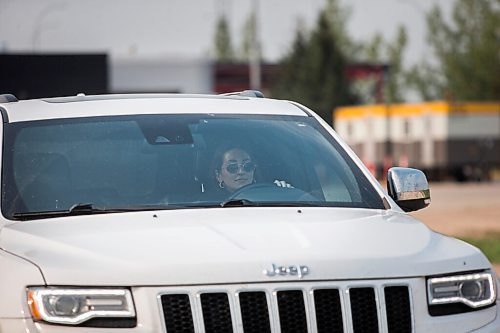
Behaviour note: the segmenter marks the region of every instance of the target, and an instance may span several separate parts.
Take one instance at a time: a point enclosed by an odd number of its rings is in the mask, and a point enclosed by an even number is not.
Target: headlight
[[[467,306],[471,310],[485,307],[494,304],[496,300],[496,287],[493,273],[485,272],[442,277],[430,278],[427,282],[428,297],[429,307],[450,304],[462,304]],[[466,312],[466,310],[462,311],[455,309],[453,313],[462,312]]]
[[[46,288],[28,288],[28,303],[32,314],[35,320],[42,320],[51,323],[73,325],[78,325],[92,318],[131,318],[135,317],[135,312],[131,294],[129,290],[125,289],[93,289],[61,288]]]

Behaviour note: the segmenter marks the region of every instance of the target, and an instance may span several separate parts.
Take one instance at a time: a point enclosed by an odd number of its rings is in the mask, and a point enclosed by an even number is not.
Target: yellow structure
[[[442,101],[435,101],[415,104],[369,105],[336,108],[333,114],[334,126],[336,130],[361,158],[378,176],[382,176],[386,168],[394,165],[416,167],[426,170],[431,179],[453,176],[457,179],[478,178],[486,178],[493,169],[500,169],[500,102],[453,103]]]

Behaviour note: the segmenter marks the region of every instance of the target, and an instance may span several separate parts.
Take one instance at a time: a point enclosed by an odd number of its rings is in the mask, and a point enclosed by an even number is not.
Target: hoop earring
[[[219,184],[219,188],[224,189],[225,187],[224,186],[224,182],[223,181],[219,181],[218,186]]]

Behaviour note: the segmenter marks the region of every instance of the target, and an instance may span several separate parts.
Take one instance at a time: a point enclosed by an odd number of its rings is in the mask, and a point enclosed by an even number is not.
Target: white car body
[[[376,310],[375,326],[368,331],[396,332],[387,321],[385,287],[402,286],[408,290],[411,332],[500,332],[500,308],[498,295],[493,305],[475,311],[449,315],[431,316],[428,310],[427,278],[489,271],[498,285],[490,263],[478,249],[461,241],[434,232],[402,210],[373,177],[349,148],[328,125],[312,111],[291,102],[249,97],[179,96],[150,95],[135,97],[77,97],[50,103],[42,100],[17,101],[0,103],[4,120],[0,133],[3,146],[5,124],[49,119],[144,114],[196,114],[203,108],[203,113],[221,115],[280,115],[314,117],[344,150],[381,198],[389,205],[386,209],[331,207],[232,207],[137,211],[106,214],[69,216],[20,221],[0,215],[0,333],[35,332],[110,332],[106,327],[84,327],[67,324],[56,324],[34,319],[27,297],[27,288],[125,288],[131,292],[136,320],[134,327],[113,328],[113,332],[167,332],[168,321],[162,308],[162,295],[187,295],[195,333],[209,331],[204,324],[203,294],[227,294],[233,332],[243,332],[246,324],[242,318],[240,294],[251,291],[264,292],[270,329],[274,332],[294,331],[280,320],[280,305],[277,299],[281,291],[300,291],[303,296],[306,332],[319,332],[314,291],[334,289],[339,291],[343,332],[364,331],[363,327],[354,323],[351,305],[350,290],[367,288],[373,291]]]

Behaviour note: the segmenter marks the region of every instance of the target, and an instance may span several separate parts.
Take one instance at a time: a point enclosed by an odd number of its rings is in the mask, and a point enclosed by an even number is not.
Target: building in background
[[[0,83],[0,93],[8,93],[13,94],[20,99],[25,99],[60,96],[75,95],[79,93],[94,94],[103,94],[109,92],[108,80],[109,82],[108,58],[107,54],[77,54],[55,53],[53,54],[0,54],[0,72],[2,76]]]
[[[214,84],[214,69],[211,61],[199,59],[179,59],[157,58],[127,58],[123,59],[115,59],[110,62],[110,91],[113,93],[212,93]]]
[[[237,91],[241,91],[250,89],[250,69],[248,63],[228,63],[216,62],[213,64],[214,70],[213,92],[218,94]],[[269,92],[280,70],[279,64],[261,63],[260,66],[261,80],[260,78],[261,86],[261,90],[265,95],[269,95]]]
[[[434,180],[455,179],[460,181],[489,179],[500,170],[500,102],[482,103],[456,103],[438,101],[429,103],[388,105],[380,104],[337,108],[334,113],[334,126],[337,131],[377,177],[383,178],[389,166],[404,166],[415,167],[426,171],[429,178]]]
[[[118,93],[212,93],[214,88],[214,71],[212,62],[207,60],[191,59],[181,59],[145,58],[112,59],[105,54],[79,54],[55,53],[53,54],[0,54],[0,71],[4,79],[0,81],[0,93],[8,93],[13,94],[20,99],[25,99],[60,96],[68,96],[84,93],[88,95],[95,94]]]
[[[179,59],[155,57],[147,58],[112,58],[105,54],[77,54],[55,53],[51,54],[0,54],[0,70],[8,80],[0,81],[0,93],[11,93],[22,99],[74,95],[78,93],[92,94],[115,93],[224,93],[250,89],[250,69],[248,63],[222,63],[204,59]],[[388,65],[365,63],[354,63],[347,66],[346,73],[349,79],[368,96],[370,101],[383,103],[383,87]],[[269,97],[272,86],[279,74],[281,66],[275,63],[261,63],[261,90]]]

